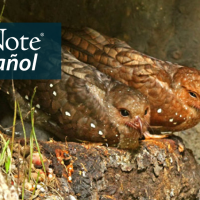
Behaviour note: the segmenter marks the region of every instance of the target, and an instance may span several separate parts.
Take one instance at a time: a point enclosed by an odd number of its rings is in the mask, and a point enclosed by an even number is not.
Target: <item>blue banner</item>
[[[61,23],[0,23],[0,79],[61,79]]]

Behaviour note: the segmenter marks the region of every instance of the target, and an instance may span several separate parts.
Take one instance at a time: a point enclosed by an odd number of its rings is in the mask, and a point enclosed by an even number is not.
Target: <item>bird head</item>
[[[183,120],[183,123],[179,125],[179,127],[175,129],[186,129],[195,126],[200,120],[200,71],[194,68],[184,67],[180,67],[174,75],[173,78],[173,85],[174,91],[176,95],[176,99],[179,101],[179,105],[176,106],[180,107],[181,105],[181,108],[180,112],[181,116],[185,116]]]
[[[182,67],[175,73],[173,83],[175,87],[177,97],[179,98],[182,103],[189,107],[195,112],[196,112],[200,119],[200,71],[194,68]]]
[[[110,119],[115,124],[118,129],[119,134],[128,135],[130,136],[132,133],[132,137],[139,138],[143,136],[143,134],[147,129],[149,124],[150,118],[150,107],[148,102],[145,96],[143,95],[138,91],[128,87],[121,84],[111,89],[109,96],[109,99],[107,99]],[[115,116],[114,118],[112,117]]]

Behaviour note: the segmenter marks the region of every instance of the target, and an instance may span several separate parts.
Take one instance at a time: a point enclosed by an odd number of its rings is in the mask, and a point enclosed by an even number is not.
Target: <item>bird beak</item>
[[[137,130],[142,134],[143,132],[143,125],[140,117],[138,116],[136,116],[134,120],[129,122],[126,122],[126,125],[129,127],[133,128]]]

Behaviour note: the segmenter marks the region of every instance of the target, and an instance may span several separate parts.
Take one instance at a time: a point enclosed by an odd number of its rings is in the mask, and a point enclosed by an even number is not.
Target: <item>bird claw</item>
[[[167,134],[159,135],[155,135],[151,134],[147,131],[145,131],[143,135],[144,135],[145,139],[159,139],[166,138],[172,135],[173,134]]]
[[[165,149],[167,146],[168,151],[172,153],[173,153],[177,148],[180,153],[182,153],[185,149],[185,147],[182,140],[178,137],[173,135],[174,134],[162,135],[166,137],[156,137],[160,135],[151,135],[150,133],[148,134],[146,135],[149,136],[157,136],[155,137],[145,137],[145,140],[141,141],[144,143],[148,144],[153,143],[153,144]],[[167,137],[169,138],[166,138]]]

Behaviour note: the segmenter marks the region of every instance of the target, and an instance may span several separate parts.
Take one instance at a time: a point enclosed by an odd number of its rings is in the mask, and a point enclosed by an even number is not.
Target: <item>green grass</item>
[[[9,146],[9,144],[10,140],[8,140],[6,141],[2,135],[0,135],[2,142],[1,144],[3,149],[0,155],[0,166],[3,166],[4,164],[5,168],[7,174],[10,173],[11,159],[12,158],[11,153]]]
[[[23,130],[24,139],[25,143],[24,145],[24,149],[26,149],[27,144],[26,129],[25,131],[24,121],[20,107],[20,106],[15,97],[15,94],[14,83],[12,83],[13,88],[14,102],[14,110],[13,125],[11,143],[9,139],[6,141],[3,136],[0,133],[0,137],[2,141],[2,152],[0,155],[0,166],[5,166],[5,170],[7,174],[11,172],[11,167],[10,169],[11,164],[13,151],[13,147],[15,140],[15,130],[17,111],[19,114]],[[30,145],[30,156],[28,174],[28,181],[29,183],[31,179],[32,167],[32,159],[34,148],[34,146],[36,146],[40,159],[42,163],[44,173],[46,174],[46,170],[44,164],[42,156],[35,132],[34,123],[34,113],[35,109],[33,106],[33,100],[36,92],[36,88],[34,88],[33,94],[31,99],[30,106],[31,123]],[[22,169],[25,175],[24,178],[22,185],[22,199],[24,199],[25,183],[27,169],[25,167],[25,152],[24,150],[23,157],[23,169]],[[36,189],[37,185],[39,178],[40,174],[39,173],[37,179],[35,182],[35,187]],[[9,149],[9,145],[10,143],[10,147]]]
[[[15,127],[16,125],[17,109],[19,114],[23,130],[24,139],[25,143],[24,149],[26,149],[27,142],[26,131],[25,129],[23,117],[21,111],[20,106],[15,97],[15,92],[14,83],[12,79],[12,81],[13,95],[15,99],[14,102],[14,108],[13,125],[11,143],[10,140],[5,141],[4,136],[0,134],[0,137],[2,141],[2,151],[0,155],[0,166],[5,166],[5,170],[7,174],[11,172],[11,166],[13,151],[13,147],[15,140]],[[44,164],[40,149],[35,132],[34,123],[34,113],[35,109],[33,106],[33,100],[36,92],[36,88],[34,88],[34,91],[30,102],[31,124],[32,128],[30,136],[30,156],[28,174],[28,180],[30,183],[32,168],[31,169],[32,163],[32,159],[34,147],[34,144],[36,144],[37,150],[39,154],[42,164],[44,172],[46,175],[46,170]],[[3,6],[0,15],[0,24],[4,18],[3,19],[3,15],[5,8],[6,4],[6,0],[3,1]],[[24,178],[22,186],[22,200],[24,200],[25,182],[26,175]],[[25,152],[24,150],[23,157],[23,167],[25,167]],[[35,190],[36,188],[40,174],[38,173],[37,179],[35,182]],[[26,173],[26,169],[24,168],[23,170],[25,175]],[[33,196],[35,191],[34,189],[33,194]],[[10,143],[10,148],[9,146]]]

